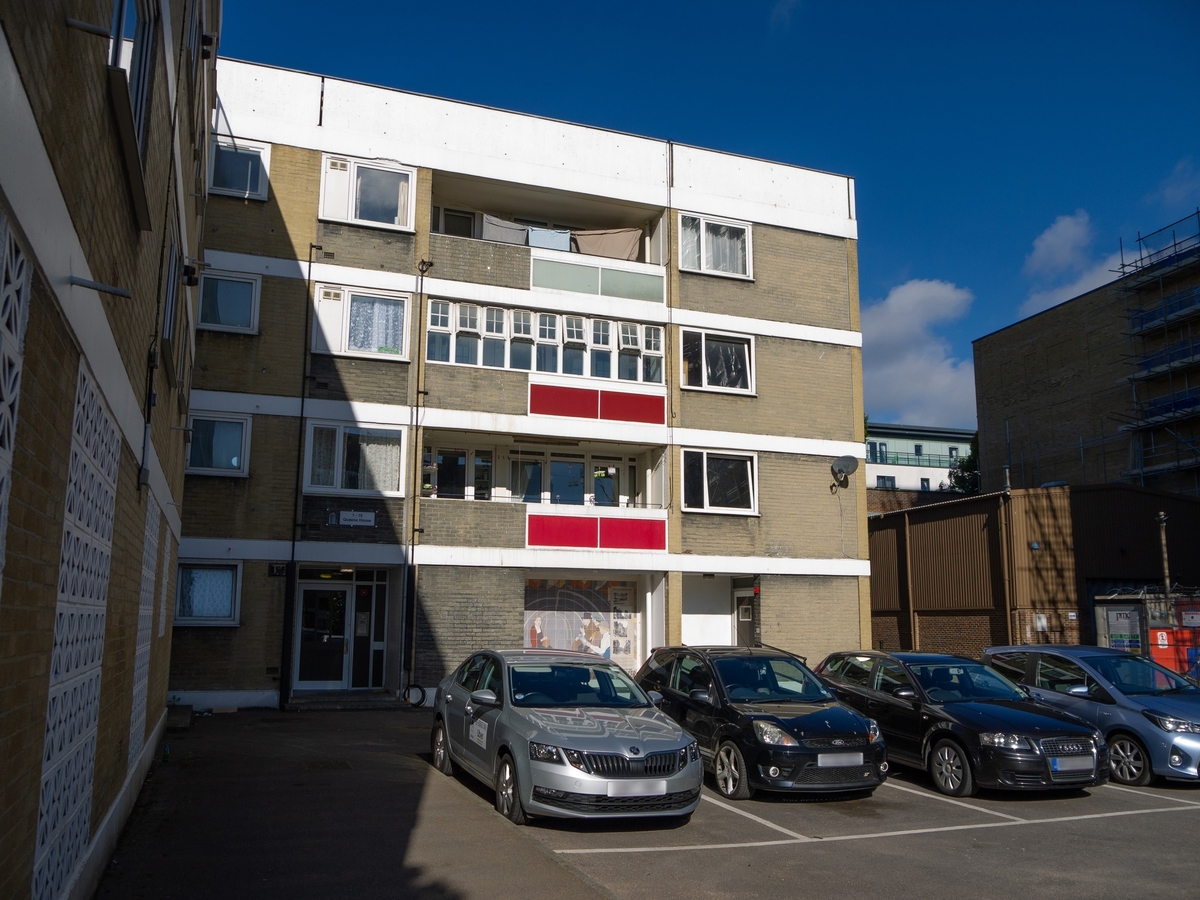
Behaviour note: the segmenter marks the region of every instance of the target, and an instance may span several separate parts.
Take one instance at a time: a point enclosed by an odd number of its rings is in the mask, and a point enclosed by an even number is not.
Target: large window
[[[270,145],[224,136],[215,138],[210,156],[210,190],[214,193],[261,200],[267,200]]]
[[[187,471],[194,474],[244,476],[248,474],[248,464],[251,416],[217,415],[198,413],[189,418],[190,436]]]
[[[696,215],[680,214],[680,267],[684,270],[750,278],[752,274],[751,232],[748,224],[714,219]]]
[[[305,489],[314,492],[357,492],[399,495],[401,491],[403,434],[399,429],[330,423],[312,423],[309,428],[306,467]]]
[[[143,152],[153,81],[155,36],[157,29],[157,3],[152,0],[115,0],[111,34],[110,65],[123,69],[128,80],[129,96],[136,139]]]
[[[376,161],[367,162],[341,157],[325,157],[322,183],[321,218],[379,227],[413,231],[412,189],[415,183],[415,170],[388,163]]]
[[[261,278],[256,275],[246,275],[209,270],[202,276],[199,327],[206,329],[250,333],[257,333]]]
[[[756,510],[754,477],[755,457],[717,451],[683,450],[684,509],[688,511],[703,511],[751,514]]]
[[[313,350],[319,352],[392,358],[407,358],[405,341],[407,300],[409,295],[356,289],[323,284],[316,287],[316,319],[313,332]]]
[[[595,377],[659,384],[663,383],[663,327],[656,325],[589,319],[582,316],[489,307],[431,299],[428,312],[427,359],[436,362]]]
[[[423,455],[422,478],[422,495],[435,498],[488,500],[492,499],[494,480],[494,452],[490,449],[472,449],[425,446]]]
[[[687,330],[682,331],[683,350],[683,385],[692,388],[749,392],[753,390],[752,366],[752,343],[751,338]]]
[[[175,625],[208,625],[227,626],[239,624],[239,611],[241,564],[216,564],[181,560],[179,565]]]

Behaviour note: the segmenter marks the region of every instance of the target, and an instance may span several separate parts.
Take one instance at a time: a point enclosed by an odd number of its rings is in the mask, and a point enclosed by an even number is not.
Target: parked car
[[[662,694],[660,708],[696,738],[705,767],[713,772],[720,794],[734,800],[749,798],[756,790],[820,792],[872,791],[885,779],[888,766],[886,749],[875,722],[839,704],[799,658],[775,649],[736,647],[668,647],[655,650],[634,678],[643,688]]]
[[[615,816],[690,816],[699,802],[703,774],[696,742],[668,717],[619,665],[593,655],[561,651],[485,651],[472,655],[438,685],[431,745],[434,766],[447,775],[461,768],[495,790],[495,809],[518,825],[535,815],[580,818]]]
[[[981,663],[961,657],[931,653],[855,651],[831,654],[815,670],[835,691],[840,700],[877,719],[894,762],[927,770],[939,792],[953,796],[969,796],[982,787],[1024,790],[1080,787],[1104,784],[1109,777],[1107,748],[1100,732],[1072,716],[1031,699],[1025,691]]]
[[[1110,749],[1113,780],[1128,785],[1145,785],[1155,776],[1194,781],[1200,778],[1200,690],[1196,684],[1149,659],[1123,651],[1097,647],[1043,646],[988,647],[982,659],[1027,689],[1040,701],[1075,714],[1104,732]]]

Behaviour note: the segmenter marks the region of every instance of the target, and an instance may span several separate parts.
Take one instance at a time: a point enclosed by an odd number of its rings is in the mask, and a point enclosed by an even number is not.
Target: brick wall
[[[314,541],[351,542],[378,544],[399,544],[404,542],[405,500],[401,498],[392,498],[310,495],[303,496],[301,508],[302,540]],[[369,512],[375,515],[375,526],[357,526],[341,525],[339,514],[343,511]],[[397,547],[396,565],[401,562],[402,551]]]
[[[916,614],[918,634],[918,650],[958,654],[977,659],[985,647],[1008,643],[1004,611],[980,611],[976,612],[920,612]]]
[[[356,402],[406,405],[408,401],[410,363],[386,360],[315,354],[311,357],[310,368],[311,378],[309,396],[314,399],[351,400]]]
[[[415,238],[413,234],[382,229],[328,222],[317,222],[317,242],[323,249],[316,258],[321,262],[363,269],[412,274],[416,272],[415,255]],[[307,249],[301,258],[307,258]]]
[[[887,651],[893,651],[912,648],[901,637],[901,628],[898,615],[894,613],[875,613],[872,617],[872,648]]]
[[[517,503],[470,502],[461,500],[423,499],[420,504],[421,529],[420,543],[429,545],[506,547],[525,548],[526,504]]]
[[[423,404],[436,408],[482,410],[497,414],[524,415],[528,412],[528,373],[485,368],[434,364],[426,367],[423,387],[429,392]]]
[[[817,576],[764,576],[760,578],[759,612],[761,623],[762,642],[804,656],[814,665],[834,651],[861,648],[858,578],[851,577]]]
[[[429,234],[429,253],[435,267],[428,273],[430,278],[467,282],[528,290],[530,286],[530,249],[526,247],[438,234]]]

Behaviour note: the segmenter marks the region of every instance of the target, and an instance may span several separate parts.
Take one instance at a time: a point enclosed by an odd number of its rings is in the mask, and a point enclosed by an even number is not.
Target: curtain
[[[351,296],[349,349],[377,353],[400,354],[403,329],[404,302],[400,300],[356,295]]]
[[[231,618],[233,613],[232,607],[235,569],[230,568],[183,568],[179,612],[180,618]]]
[[[740,274],[746,274],[746,228],[708,222],[706,228],[708,255],[708,269],[716,271]]]
[[[483,217],[482,238],[486,240],[523,245],[527,243],[529,227],[485,214]]]
[[[747,343],[740,341],[725,340],[708,336],[705,341],[705,350],[708,382],[709,386],[716,386],[743,389],[749,389],[747,358]]]
[[[625,229],[580,230],[571,232],[571,238],[578,253],[617,259],[636,261],[640,255],[643,233],[641,228],[623,228]]]
[[[315,486],[323,486],[332,487],[336,484],[334,475],[337,433],[337,429],[332,427],[314,427],[311,460],[310,483]]]
[[[702,269],[701,256],[700,222],[698,218],[683,215],[681,219],[681,264],[683,268],[697,270]]]
[[[370,491],[397,491],[399,486],[400,438],[396,432],[348,428],[345,432],[342,488]]]

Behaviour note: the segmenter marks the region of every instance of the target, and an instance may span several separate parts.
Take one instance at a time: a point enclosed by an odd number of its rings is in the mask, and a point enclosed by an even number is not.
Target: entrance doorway
[[[341,689],[345,687],[349,660],[349,645],[346,632],[350,587],[340,586],[303,587],[298,598],[296,664],[295,682],[298,689]]]
[[[387,628],[387,570],[301,570],[301,578],[323,578],[323,584],[299,584],[296,603],[296,629],[293,652],[293,684],[297,691],[383,688]]]
[[[734,601],[736,624],[737,646],[748,647],[755,646],[754,619],[754,608],[755,594],[753,589],[734,589]]]

